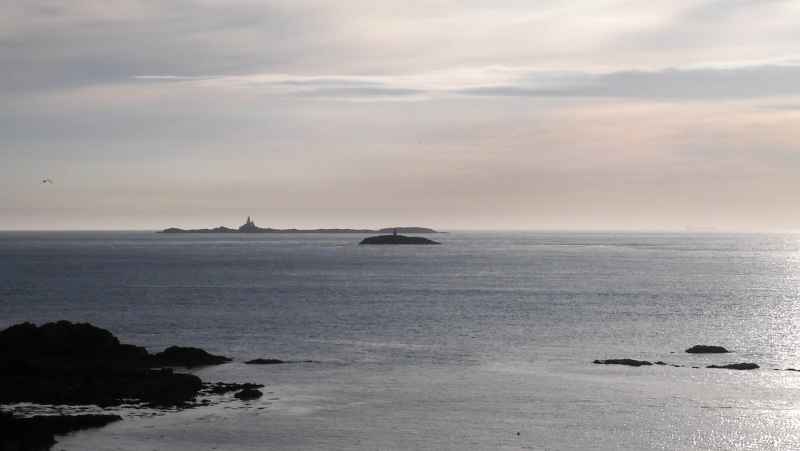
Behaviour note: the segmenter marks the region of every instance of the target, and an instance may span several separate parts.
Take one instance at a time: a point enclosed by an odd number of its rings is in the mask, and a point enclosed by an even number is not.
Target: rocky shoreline
[[[105,407],[129,405],[160,409],[178,409],[198,406],[197,396],[233,392],[236,399],[249,400],[261,398],[260,384],[205,383],[195,375],[178,372],[173,369],[222,364],[232,360],[227,357],[214,355],[197,348],[173,346],[158,354],[151,354],[143,347],[122,343],[110,332],[87,323],[60,321],[39,326],[29,323],[16,324],[0,332],[0,405],[7,407],[22,403],[62,406],[93,406]],[[21,417],[12,409],[0,415],[0,451],[17,451],[47,449],[55,443],[54,435],[101,426],[123,419],[117,415],[68,415]]]

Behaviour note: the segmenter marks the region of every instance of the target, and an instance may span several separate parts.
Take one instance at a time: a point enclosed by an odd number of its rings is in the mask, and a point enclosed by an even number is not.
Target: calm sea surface
[[[53,450],[498,450],[652,450],[800,450],[800,373],[782,370],[800,367],[800,235],[455,232],[434,237],[442,246],[358,246],[361,235],[168,235],[145,232],[0,232],[0,329],[26,320],[38,324],[62,319],[90,323],[110,330],[122,340],[158,351],[170,345],[194,346],[234,358],[234,363],[193,371],[206,381],[261,382],[266,396],[254,402],[224,400],[212,406],[159,415],[123,412],[126,420],[102,429],[61,437]],[[631,358],[682,365],[641,367],[591,364],[594,359]],[[735,352],[723,355],[688,355],[682,351],[695,344],[721,345]],[[750,371],[707,369],[706,365],[755,361],[762,369]],[[288,360],[287,365],[250,366],[242,362],[258,357]]]

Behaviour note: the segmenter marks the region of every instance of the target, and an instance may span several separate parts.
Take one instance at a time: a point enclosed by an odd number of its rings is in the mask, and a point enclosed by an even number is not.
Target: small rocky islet
[[[422,237],[417,237],[400,235],[396,234],[390,235],[384,235],[369,237],[362,240],[359,244],[362,245],[437,245],[441,243]]]
[[[59,406],[97,406],[101,408],[124,405],[164,409],[187,408],[204,404],[195,402],[198,396],[236,392],[233,397],[243,400],[252,400],[263,396],[259,389],[264,385],[249,383],[205,383],[195,375],[174,371],[175,367],[189,368],[227,363],[233,359],[212,354],[198,348],[173,346],[153,355],[143,347],[122,343],[109,331],[89,324],[59,321],[38,326],[28,323],[14,325],[0,332],[0,406],[8,406],[0,415],[0,450],[30,450],[47,449],[55,443],[54,435],[103,426],[123,419],[118,415],[58,415],[23,417],[15,415],[13,405],[23,403]],[[256,359],[276,363],[276,359]]]

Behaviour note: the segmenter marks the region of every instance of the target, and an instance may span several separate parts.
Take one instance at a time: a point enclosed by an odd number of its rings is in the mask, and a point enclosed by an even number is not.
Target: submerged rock
[[[723,347],[719,346],[700,345],[696,345],[684,351],[687,353],[729,353],[729,351]]]
[[[710,365],[706,368],[724,369],[745,370],[757,369],[761,367],[754,363],[734,363],[736,364],[731,364],[720,366],[714,365]]]
[[[642,366],[653,365],[653,363],[648,361],[628,359],[611,359],[607,360],[596,360],[592,363],[597,364],[612,364],[632,366],[637,367]]]

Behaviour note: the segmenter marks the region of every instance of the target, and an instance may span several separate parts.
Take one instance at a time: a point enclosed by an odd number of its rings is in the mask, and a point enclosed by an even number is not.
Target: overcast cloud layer
[[[0,3],[0,229],[92,229],[238,226],[248,214],[264,227],[378,227],[416,225],[447,229],[627,229],[678,230],[688,226],[735,230],[798,230],[800,221],[800,1],[554,1],[535,6],[523,1],[127,1],[35,1]]]

